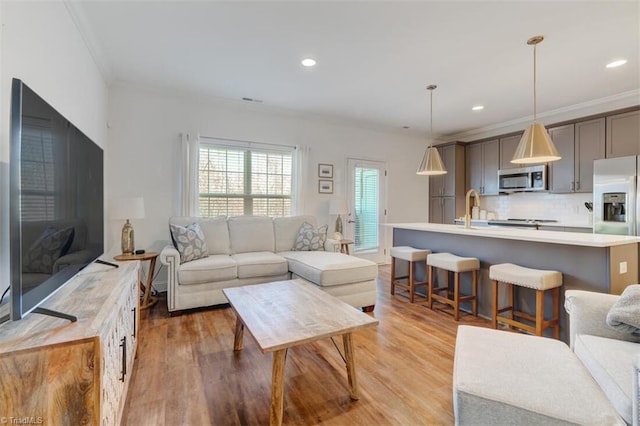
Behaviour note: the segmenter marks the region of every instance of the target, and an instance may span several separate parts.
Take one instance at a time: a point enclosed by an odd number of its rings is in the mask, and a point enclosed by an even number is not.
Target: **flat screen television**
[[[10,205],[9,220],[10,256],[10,320],[19,320],[32,311],[75,320],[72,313],[58,313],[44,309],[40,305],[87,265],[97,259],[104,252],[104,215],[103,150],[19,79],[12,79],[10,136]]]

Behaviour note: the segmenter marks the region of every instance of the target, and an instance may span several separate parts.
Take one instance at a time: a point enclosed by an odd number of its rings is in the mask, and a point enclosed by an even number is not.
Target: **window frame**
[[[235,215],[229,212],[229,208],[226,209],[226,213],[220,212],[208,212],[202,208],[200,201],[204,196],[208,199],[243,199],[243,215],[291,216],[296,210],[297,190],[297,147],[284,145],[270,144],[205,137],[199,137],[196,154],[194,160],[195,173],[193,177],[195,188],[194,195],[196,199],[194,206],[198,216],[207,217],[214,217],[220,215]],[[200,180],[201,174],[200,159],[201,149],[216,149],[243,152],[243,193],[229,192],[227,187],[225,192],[200,193]],[[290,182],[289,194],[272,194],[254,193],[252,186],[254,172],[252,168],[253,153],[270,154],[285,156],[290,156],[290,174],[281,173],[282,179],[289,176]],[[256,199],[279,200],[289,200],[288,213],[284,207],[282,214],[270,211],[256,214],[254,205]],[[267,176],[278,176],[278,174],[267,172]],[[228,173],[228,169],[223,172]]]

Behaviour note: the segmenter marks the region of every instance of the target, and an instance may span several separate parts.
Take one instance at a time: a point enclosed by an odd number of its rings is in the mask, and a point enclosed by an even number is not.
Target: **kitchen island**
[[[429,249],[435,252],[449,252],[460,256],[475,257],[481,261],[481,272],[479,276],[478,301],[480,314],[488,318],[491,311],[491,291],[488,270],[491,265],[502,263],[512,263],[531,268],[562,271],[564,285],[563,290],[574,289],[620,294],[627,285],[638,283],[638,251],[639,237],[492,227],[474,227],[467,229],[460,225],[421,223],[398,223],[387,225],[393,227],[393,245]],[[535,299],[532,292],[521,292],[522,297],[518,296],[517,301],[523,310],[532,312]],[[562,308],[561,333],[565,341],[567,335],[565,314]],[[461,292],[468,292],[470,287],[469,279],[462,280]],[[421,265],[417,272],[419,280],[425,277],[425,265]],[[551,296],[547,295],[545,312],[551,312]],[[502,290],[500,296],[506,304],[506,291]]]

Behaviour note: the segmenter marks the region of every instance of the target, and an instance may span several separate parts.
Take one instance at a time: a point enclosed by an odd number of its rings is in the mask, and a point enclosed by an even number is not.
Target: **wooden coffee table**
[[[282,425],[284,409],[284,377],[286,353],[287,348],[342,334],[343,340],[350,396],[352,400],[357,400],[358,396],[354,356],[351,333],[360,328],[377,325],[379,321],[315,287],[300,280],[292,280],[224,289],[223,291],[237,315],[234,345],[234,350],[241,350],[243,346],[243,331],[245,327],[253,337],[263,353],[273,352],[273,358],[270,421],[270,425]]]

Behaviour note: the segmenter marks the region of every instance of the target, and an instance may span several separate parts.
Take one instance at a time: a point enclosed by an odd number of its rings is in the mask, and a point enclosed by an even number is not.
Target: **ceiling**
[[[65,2],[108,83],[138,86],[200,96],[237,100],[248,98],[261,101],[263,105],[328,117],[399,129],[408,126],[408,132],[427,132],[429,127],[429,95],[425,88],[429,84],[439,85],[433,94],[433,131],[439,137],[468,134],[507,122],[529,122],[533,112],[533,48],[525,43],[531,36],[542,34],[546,38],[537,48],[537,86],[538,114],[542,117],[588,104],[605,105],[612,100],[624,99],[631,104],[640,104],[640,3],[636,1],[355,1],[226,1],[69,1]],[[616,69],[604,68],[608,62],[625,57],[629,63]],[[303,68],[299,61],[307,56],[318,60],[314,68]],[[483,111],[471,111],[473,105],[485,105]]]

